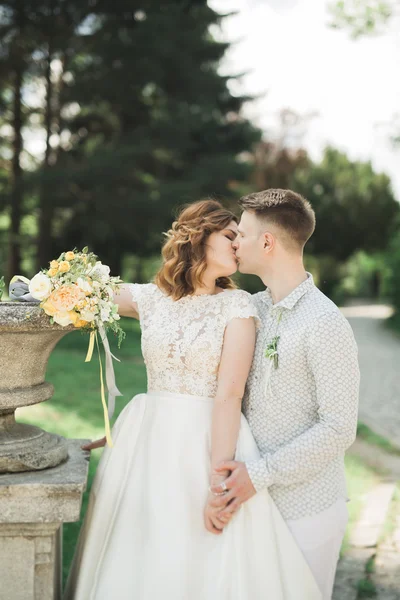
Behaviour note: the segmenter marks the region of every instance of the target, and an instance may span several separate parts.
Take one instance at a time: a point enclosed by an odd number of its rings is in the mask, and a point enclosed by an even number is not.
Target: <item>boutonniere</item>
[[[265,357],[269,359],[273,362],[275,369],[278,368],[278,364],[279,358],[277,347],[280,337],[281,336],[276,336],[271,340],[273,341],[269,342],[265,350]]]
[[[279,361],[279,356],[277,348],[280,337],[278,334],[279,325],[281,321],[282,317],[282,309],[277,314],[277,321],[276,325],[275,336],[267,345],[265,352],[265,357],[272,361],[275,369],[277,369]]]

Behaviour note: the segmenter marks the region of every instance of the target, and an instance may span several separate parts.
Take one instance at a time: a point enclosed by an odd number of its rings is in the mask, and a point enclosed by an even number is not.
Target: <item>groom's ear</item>
[[[275,239],[273,235],[269,232],[264,232],[262,235],[263,246],[264,250],[268,251],[272,250],[275,244]]]

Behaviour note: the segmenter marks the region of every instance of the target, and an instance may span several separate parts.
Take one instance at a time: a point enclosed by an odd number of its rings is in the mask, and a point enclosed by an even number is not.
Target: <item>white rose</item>
[[[120,315],[117,313],[116,312],[113,316],[113,318],[115,321],[120,320]]]
[[[55,314],[53,318],[56,323],[62,326],[66,326],[71,324],[72,322],[70,317],[67,312],[63,312]]]
[[[39,272],[32,278],[29,284],[29,291],[32,296],[36,299],[41,301],[45,299],[50,295],[52,288],[52,284],[50,279],[43,273]]]
[[[81,318],[86,321],[90,322],[94,320],[96,316],[96,312],[93,311],[86,308],[86,309],[81,310]]]
[[[110,319],[110,308],[108,307],[101,309],[100,316],[101,321],[106,322],[108,322]]]
[[[89,282],[80,277],[79,277],[76,282],[79,288],[83,291],[88,293],[92,293],[92,287]]]
[[[109,279],[110,275],[110,268],[107,266],[102,264],[101,261],[97,261],[90,274],[91,276],[96,277],[102,281],[106,281]]]

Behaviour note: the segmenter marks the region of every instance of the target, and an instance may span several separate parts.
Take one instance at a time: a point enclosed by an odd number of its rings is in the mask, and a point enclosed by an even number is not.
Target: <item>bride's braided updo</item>
[[[233,221],[238,222],[237,217],[221,205],[218,201],[210,200],[202,200],[194,203],[184,208],[165,235],[167,239],[162,249],[163,263],[155,278],[156,285],[166,294],[176,300],[188,295],[193,294],[196,288],[203,284],[202,278],[207,267],[206,256],[206,242],[210,234],[224,230]],[[235,289],[235,285],[229,277],[220,277],[215,283],[220,287],[226,289]]]

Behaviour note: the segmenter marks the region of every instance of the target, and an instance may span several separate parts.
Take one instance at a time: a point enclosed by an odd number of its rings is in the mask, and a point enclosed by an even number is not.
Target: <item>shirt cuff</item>
[[[267,468],[267,462],[265,457],[256,460],[245,463],[248,473],[253,485],[257,492],[259,492],[273,484],[272,478]]]

